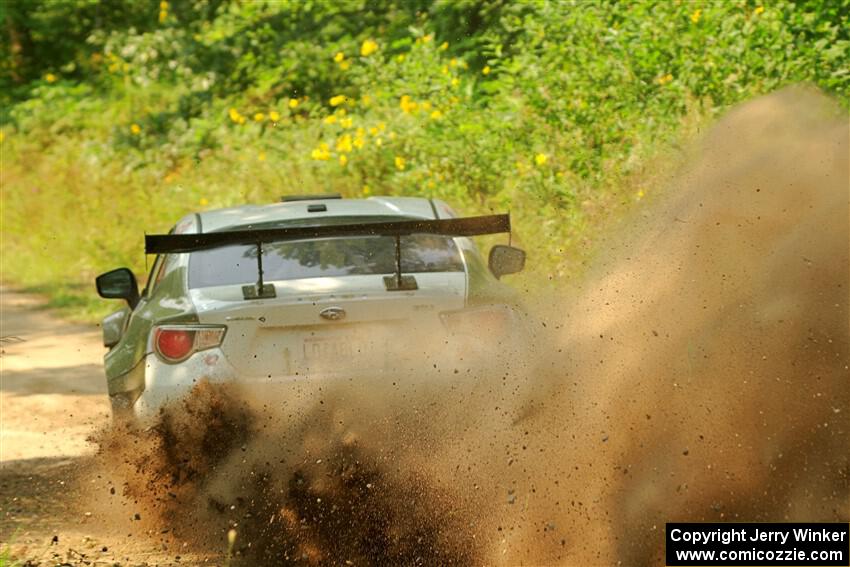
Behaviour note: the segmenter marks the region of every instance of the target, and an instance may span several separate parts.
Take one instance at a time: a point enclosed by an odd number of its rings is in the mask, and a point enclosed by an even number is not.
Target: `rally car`
[[[469,236],[511,232],[509,215],[458,218],[447,204],[437,199],[394,197],[343,199],[336,195],[284,197],[279,203],[233,207],[191,214],[181,218],[167,235],[146,235],[146,254],[156,254],[145,288],[140,292],[133,272],[122,267],[96,277],[99,296],[126,300],[127,306],[103,319],[106,376],[113,412],[141,416],[156,412],[165,404],[186,394],[199,380],[280,383],[297,380],[332,379],[359,373],[378,377],[394,362],[393,344],[424,344],[429,336],[483,335],[486,329],[510,327],[517,303],[515,293],[498,278],[522,270],[526,259],[523,250],[505,245],[493,245],[486,264]]]

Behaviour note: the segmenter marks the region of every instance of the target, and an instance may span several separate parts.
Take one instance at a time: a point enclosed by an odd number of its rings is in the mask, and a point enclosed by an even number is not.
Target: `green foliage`
[[[198,208],[275,200],[280,194],[332,190],[351,195],[388,194],[438,196],[469,212],[511,209],[538,274],[575,275],[604,224],[658,190],[668,149],[686,140],[693,129],[732,104],[798,81],[815,84],[847,103],[850,98],[850,0],[754,2],[598,2],[478,0],[353,0],[348,2],[187,0],[179,2],[112,0],[18,0],[2,4],[5,40],[0,56],[2,96],[4,249],[33,259],[27,267],[5,261],[4,273],[28,284],[70,277],[56,297],[73,308],[74,284],[88,280],[97,272],[124,263],[142,271],[141,234],[166,230],[179,215]]]

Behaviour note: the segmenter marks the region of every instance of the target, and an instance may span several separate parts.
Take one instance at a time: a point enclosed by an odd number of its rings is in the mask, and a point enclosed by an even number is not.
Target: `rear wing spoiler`
[[[488,234],[509,233],[511,229],[509,213],[456,219],[432,220],[413,220],[301,227],[229,231],[193,234],[145,235],[145,254],[184,253],[237,244],[243,245],[315,238],[374,235],[399,237],[414,234],[434,234],[457,237],[474,236]]]
[[[406,290],[417,289],[416,280],[411,276],[402,276],[400,237],[415,234],[433,234],[457,237],[463,237],[511,232],[510,214],[499,214],[456,219],[392,221],[319,226],[229,231],[193,234],[145,235],[145,254],[185,253],[232,245],[257,245],[258,281],[257,286],[243,286],[244,299],[275,297],[274,285],[263,283],[262,256],[262,247],[264,243],[307,239],[352,236],[395,236],[396,275],[384,277],[387,290]]]

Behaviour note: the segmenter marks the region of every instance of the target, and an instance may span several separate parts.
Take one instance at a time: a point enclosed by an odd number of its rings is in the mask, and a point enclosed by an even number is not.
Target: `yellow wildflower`
[[[534,159],[535,163],[539,166],[543,166],[547,163],[548,159],[547,155],[546,155],[542,153],[539,153],[535,155]]]
[[[375,144],[377,147],[381,147],[383,143],[383,139],[381,137],[377,137],[375,140]]]
[[[353,142],[355,148],[360,149],[362,149],[365,144],[365,139],[361,136],[356,136]]]
[[[697,9],[691,14],[690,19],[694,24],[698,23],[701,17],[701,9]]]
[[[141,128],[137,123],[133,123],[130,127],[130,130],[133,135],[139,135],[141,132]]]
[[[459,84],[459,79],[455,77],[451,81],[451,86],[453,87],[457,87]]]
[[[335,124],[337,121],[337,117],[334,115],[330,115],[325,118],[323,122],[326,124]]]
[[[366,57],[378,50],[378,45],[373,39],[367,39],[362,43],[360,52],[362,57]]]
[[[405,60],[405,56],[404,54],[400,54],[396,56],[396,61],[400,63],[404,61]]]
[[[457,58],[451,58],[450,63],[450,67],[455,67],[458,65],[458,61]]]
[[[414,101],[413,101],[409,95],[403,95],[400,100],[400,104],[399,105],[403,112],[409,114],[417,111],[419,105]]]
[[[260,122],[264,121],[265,117],[266,116],[262,113],[259,112],[254,114],[253,118],[255,122]]]
[[[482,69],[482,73],[483,75],[487,75],[490,74],[491,70],[490,66],[488,65]]]
[[[427,111],[431,110],[433,104],[429,101],[424,101],[421,105],[422,110]]]
[[[440,49],[444,51],[448,49],[449,45],[448,42],[444,42],[440,45]]]
[[[347,113],[347,112],[345,108],[341,108],[337,110],[336,113],[339,117],[342,117],[346,115]]]
[[[202,196],[199,200],[199,204],[201,207],[205,207],[208,206],[209,202],[207,198],[203,197]]]
[[[362,194],[365,196],[367,196],[371,194],[371,190],[369,186],[364,185],[362,189]]]
[[[2,143],[5,137],[5,136],[4,132],[0,131],[0,143]]]
[[[345,58],[345,56],[343,52],[337,52],[333,59],[336,63],[341,63]]]
[[[238,111],[238,110],[234,108],[230,108],[229,111],[229,116],[232,122],[236,123],[240,123],[241,115]]]
[[[298,99],[291,98],[288,103],[288,105],[290,109],[294,109],[298,107],[299,103]]]
[[[339,156],[339,164],[344,167],[346,166],[348,162],[348,157],[344,154]]]
[[[319,146],[311,151],[311,158],[318,161],[326,161],[330,159],[330,153],[328,145],[325,143],[321,143]]]
[[[642,190],[637,191],[636,195],[637,199],[641,199],[645,196],[645,192],[641,189]]]
[[[382,121],[377,124],[377,126],[378,130],[382,132],[386,129],[386,123]]]
[[[347,117],[340,120],[340,125],[344,128],[351,128],[353,124],[353,120],[351,117]]]
[[[371,105],[371,96],[367,94],[366,94],[361,97],[362,106],[367,106],[367,107]]]
[[[351,64],[350,60],[345,60],[339,63],[339,67],[342,71],[346,71],[350,68]]]
[[[159,23],[163,23],[167,20],[168,16],[168,14],[167,10],[160,10],[158,18],[159,19]]]
[[[434,120],[438,120],[442,118],[444,116],[443,115],[441,111],[437,109],[432,112],[431,111],[430,118]]]
[[[262,162],[266,160],[266,153],[261,151],[262,152],[259,152],[257,157],[258,161]]]
[[[424,36],[423,35],[422,41],[425,43],[429,43],[434,38],[434,34],[432,33],[433,34],[428,34]]]
[[[280,119],[280,114],[276,111],[273,111],[269,112],[269,119],[273,122],[278,122]]]
[[[447,74],[449,73],[449,69],[448,66],[444,65],[441,69],[442,74]]]
[[[45,75],[45,79],[48,83],[52,83],[57,81],[57,76],[51,73],[48,73]]]
[[[345,134],[337,139],[335,146],[336,150],[340,152],[346,153],[350,153],[353,149],[352,144],[352,138],[349,134]]]
[[[169,2],[162,0],[159,5],[161,11],[162,10],[167,10],[169,7]]]
[[[763,13],[765,10],[764,6],[759,6],[755,8],[754,13],[755,15],[759,15]]]
[[[342,104],[346,101],[346,96],[344,95],[337,95],[335,96],[330,98],[329,102],[331,106],[338,106]]]
[[[669,73],[662,76],[657,79],[658,84],[663,86],[664,85],[672,81],[673,79],[673,75]]]
[[[396,156],[394,160],[394,163],[397,170],[402,171],[404,170],[406,166],[406,159],[400,156]]]
[[[378,128],[376,127],[370,127],[369,130],[369,134],[373,136],[377,136],[378,132]]]

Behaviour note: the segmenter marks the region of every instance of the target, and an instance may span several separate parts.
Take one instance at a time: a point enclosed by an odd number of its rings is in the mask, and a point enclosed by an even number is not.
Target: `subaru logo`
[[[339,307],[328,307],[319,312],[319,316],[327,320],[334,321],[338,321],[343,319],[347,316],[345,310]]]

